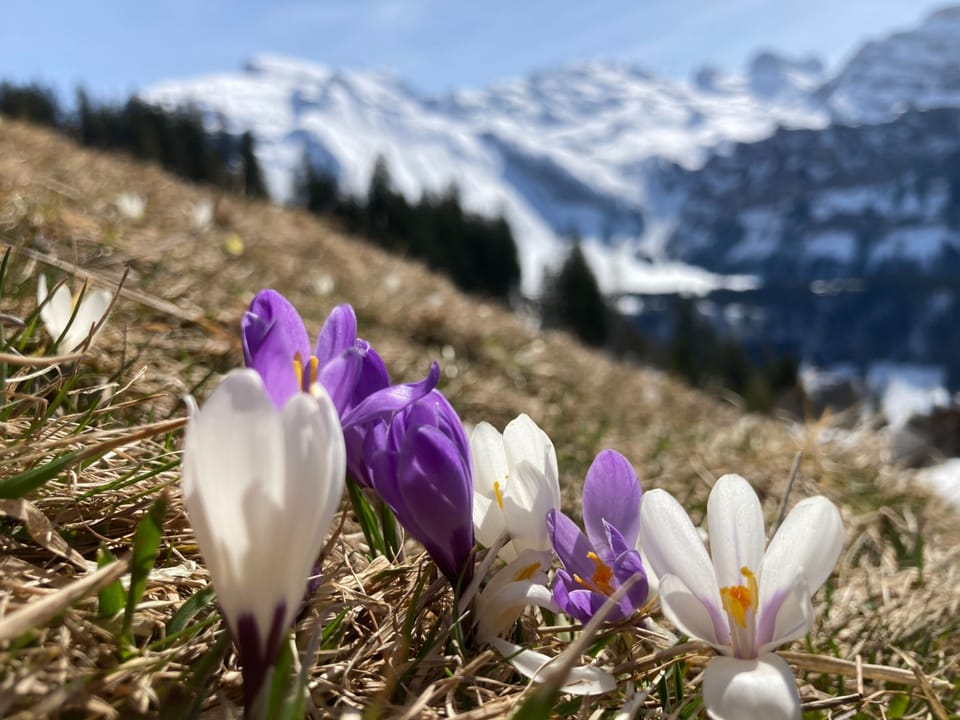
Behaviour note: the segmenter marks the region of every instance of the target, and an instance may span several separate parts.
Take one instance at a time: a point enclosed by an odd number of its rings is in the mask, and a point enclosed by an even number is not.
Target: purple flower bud
[[[357,326],[355,313],[350,305],[340,305],[333,309],[321,329],[314,350],[310,350],[309,338],[303,321],[291,303],[275,290],[265,288],[256,295],[242,320],[242,341],[245,364],[260,375],[274,404],[279,408],[297,392],[308,392],[314,383],[320,383],[331,397],[341,420],[347,451],[348,473],[361,485],[369,486],[370,482],[362,455],[366,427],[371,421],[388,416],[427,394],[437,385],[440,371],[435,363],[426,379],[417,383],[390,386],[389,376],[382,360],[370,344],[356,336]]]
[[[428,394],[397,412],[391,418],[375,423],[367,433],[364,455],[368,464],[373,488],[388,505],[408,532],[423,545],[453,586],[470,582],[474,568],[469,561],[474,543],[472,512],[473,484],[469,444],[458,416],[444,396],[435,389]]]
[[[583,490],[583,513],[587,536],[565,515],[556,510],[548,511],[547,524],[554,549],[564,567],[557,571],[553,585],[554,599],[565,612],[582,622],[587,622],[599,609],[610,594],[638,573],[642,578],[631,587],[608,618],[611,622],[625,619],[646,602],[648,594],[647,576],[637,547],[641,493],[640,483],[628,461],[616,451],[606,450],[598,455],[588,471]]]

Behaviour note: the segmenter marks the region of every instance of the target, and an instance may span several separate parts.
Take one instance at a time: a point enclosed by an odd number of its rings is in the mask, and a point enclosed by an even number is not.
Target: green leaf
[[[113,617],[124,609],[124,590],[119,579],[102,589],[98,594],[98,617],[104,619]],[[98,569],[106,566],[116,561],[116,557],[105,547],[101,547],[98,551],[97,558],[97,565]]]
[[[54,479],[72,465],[89,456],[88,450],[78,450],[60,456],[44,464],[36,466],[26,471],[4,478],[0,478],[0,498],[9,499],[16,499]]]
[[[371,559],[379,553],[389,558],[378,519],[376,514],[363,495],[362,489],[351,478],[347,478],[346,484],[352,507],[363,532],[366,541],[371,552]]]
[[[214,595],[214,591],[212,587],[208,587],[191,596],[188,600],[185,601],[166,625],[166,633],[169,635],[177,634],[186,628],[190,620],[201,610],[213,602]]]
[[[134,538],[133,555],[131,563],[131,578],[121,635],[124,645],[132,645],[131,629],[134,612],[145,590],[148,576],[155,564],[162,531],[163,521],[167,507],[167,497],[162,495],[145,515],[138,526]]]
[[[339,641],[342,636],[343,630],[343,622],[350,608],[345,608],[336,616],[323,628],[320,645],[321,649],[333,649]]]
[[[886,717],[892,720],[898,720],[904,717],[909,707],[909,697],[905,694],[897,694],[892,697],[887,707],[886,713]]]

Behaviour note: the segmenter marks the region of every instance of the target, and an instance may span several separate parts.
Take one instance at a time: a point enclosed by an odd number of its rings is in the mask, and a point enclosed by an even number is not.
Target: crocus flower
[[[502,435],[490,424],[481,421],[469,436],[474,463],[474,492],[473,521],[478,541],[489,548],[505,533],[511,540],[500,550],[500,557],[509,562],[524,550],[550,551],[551,545],[545,518],[548,511],[559,509],[560,499],[556,453],[548,436],[524,413],[507,425]]]
[[[394,414],[391,420],[376,422],[367,434],[364,448],[373,488],[392,510],[397,519],[428,551],[451,584],[469,583],[474,569],[468,561],[474,544],[472,513],[473,486],[469,445],[460,420],[453,408],[439,391],[434,391]]]
[[[476,602],[477,626],[477,640],[495,647],[519,673],[535,682],[545,679],[545,668],[556,659],[513,643],[498,636],[510,629],[525,608],[533,604],[556,612],[560,610],[546,585],[551,556],[550,552],[526,549],[493,576],[479,595]],[[595,695],[609,692],[616,688],[616,679],[609,673],[593,665],[572,668],[561,688],[561,692],[577,695]]]
[[[311,568],[320,551],[343,492],[345,471],[344,441],[334,405],[321,386],[314,386],[313,395],[297,394],[277,410],[258,375],[250,369],[237,369],[228,374],[200,410],[190,397],[190,414],[184,442],[183,499],[201,552],[215,588],[220,607],[237,646],[244,680],[244,702],[250,709],[301,602]]]
[[[747,481],[734,474],[719,478],[710,495],[706,512],[712,561],[696,529],[677,501],[663,490],[653,490],[645,496],[641,510],[641,541],[652,569],[660,576],[660,601],[665,615],[683,633],[711,644],[720,655],[708,661],[703,678],[703,701],[710,715],[721,720],[768,720],[801,717],[800,701],[795,681],[785,661],[770,651],[809,632],[813,622],[811,596],[829,577],[842,549],[843,535],[841,518],[835,504],[820,495],[797,503],[767,547],[761,503]]]
[[[260,374],[274,403],[281,408],[291,396],[299,392],[308,392],[313,384],[319,382],[331,396],[339,414],[347,448],[348,469],[352,477],[362,485],[370,485],[362,455],[365,426],[372,419],[388,416],[429,392],[439,380],[439,369],[434,363],[427,378],[418,383],[391,386],[388,373],[381,358],[367,342],[357,337],[356,315],[350,305],[340,305],[333,309],[323,326],[312,352],[304,323],[292,304],[274,290],[265,288],[256,295],[242,320],[242,340],[245,364]]]
[[[38,304],[42,305],[40,312],[40,316],[48,333],[55,341],[62,337],[57,347],[67,351],[73,351],[84,342],[109,309],[112,296],[108,290],[88,288],[82,297],[73,297],[65,284],[61,284],[50,297],[46,277],[41,274],[38,279],[37,296]]]
[[[584,483],[582,506],[586,535],[567,517],[557,510],[551,510],[546,518],[554,550],[565,568],[557,570],[553,586],[555,601],[565,612],[582,622],[588,622],[615,590],[636,575],[640,575],[608,617],[612,621],[624,620],[647,601],[649,587],[648,580],[637,546],[640,517],[641,485],[629,462],[615,450],[605,450],[598,455],[589,469]]]

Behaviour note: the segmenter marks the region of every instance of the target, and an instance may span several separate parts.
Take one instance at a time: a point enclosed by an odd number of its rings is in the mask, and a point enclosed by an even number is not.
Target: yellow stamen
[[[529,580],[540,568],[540,562],[535,562],[527,566],[514,575],[513,580],[516,581]]]
[[[303,388],[303,363],[301,353],[296,352],[293,359],[293,366],[297,381],[297,386]]]
[[[311,356],[308,361],[307,376],[308,382],[304,384],[304,363],[302,357],[298,350],[295,354],[293,360],[293,366],[297,381],[298,386],[304,391],[308,391],[317,381],[319,362],[316,356]]]
[[[611,582],[613,576],[612,569],[608,566],[598,557],[596,553],[591,551],[587,553],[586,557],[592,561],[594,565],[594,571],[592,576],[589,581],[584,581],[579,575],[575,574],[573,576],[574,581],[586,588],[610,596],[614,591]]]
[[[502,511],[504,506],[503,502],[503,498],[501,493],[499,481],[494,481],[493,487],[496,499],[499,506]]]
[[[746,614],[749,609],[756,610],[758,601],[758,584],[755,576],[745,565],[740,571],[747,581],[747,585],[730,586],[719,588],[724,609],[733,620],[742,628],[746,628]]]

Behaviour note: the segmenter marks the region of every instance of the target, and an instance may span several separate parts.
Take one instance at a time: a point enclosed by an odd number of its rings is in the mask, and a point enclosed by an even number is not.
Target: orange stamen
[[[611,583],[613,576],[612,569],[601,560],[596,553],[591,551],[587,553],[586,557],[592,561],[594,565],[594,571],[589,581],[584,581],[579,575],[575,574],[573,576],[574,581],[586,588],[609,596],[615,591]]]

